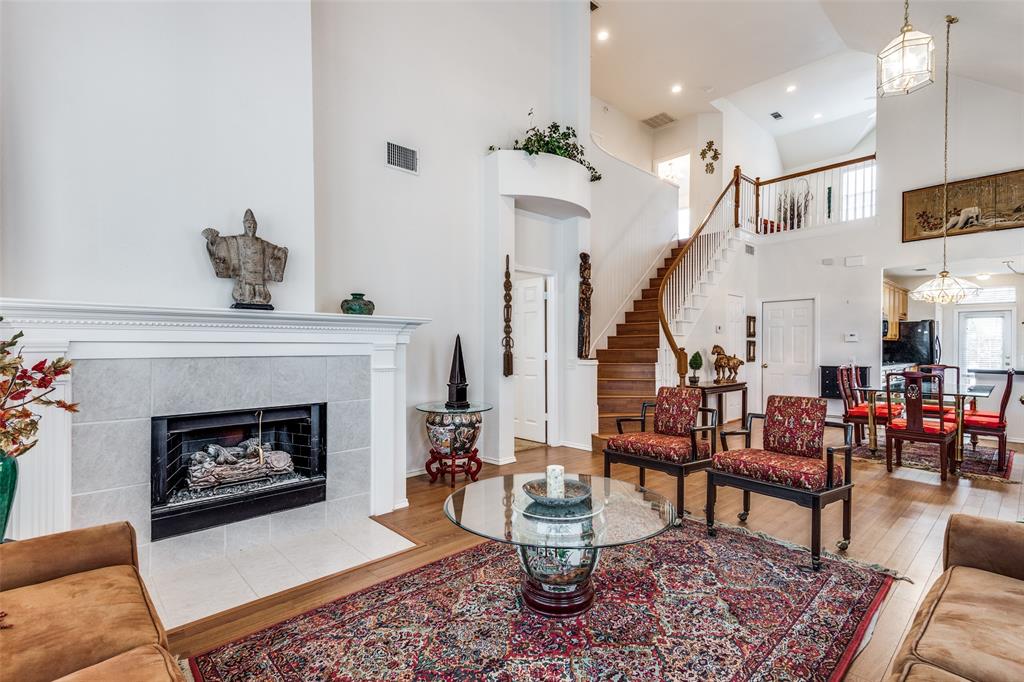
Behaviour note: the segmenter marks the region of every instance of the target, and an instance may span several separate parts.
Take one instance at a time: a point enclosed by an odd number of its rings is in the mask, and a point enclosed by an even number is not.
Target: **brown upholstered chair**
[[[844,408],[843,422],[854,426],[854,440],[857,446],[861,446],[864,436],[864,429],[868,423],[868,403],[863,400],[863,391],[859,384],[857,366],[844,365],[837,368],[837,379]],[[876,404],[875,411],[875,422],[877,426],[884,426],[888,423],[890,406],[883,404]],[[894,416],[899,417],[903,411],[902,405],[897,404],[892,407]]]
[[[936,412],[934,417],[925,418],[924,395],[926,391],[937,397],[939,406],[943,404],[944,392],[944,377],[940,374],[925,374],[920,372],[907,371],[886,375],[886,402],[891,412],[893,404],[893,381],[902,378],[904,385],[902,394],[905,413],[903,417],[890,419],[886,431],[886,465],[889,472],[893,471],[893,447],[895,443],[895,465],[902,466],[902,445],[904,441],[936,443],[939,447],[938,452],[941,480],[947,480],[947,471],[955,450],[956,424],[944,418],[940,419]]]
[[[843,539],[836,544],[841,551],[847,549],[851,538],[852,504],[852,425],[825,420],[827,403],[824,399],[793,396],[769,396],[764,414],[748,413],[744,430],[721,432],[723,452],[712,455],[712,466],[707,471],[707,503],[706,510],[708,534],[714,536],[715,506],[718,486],[734,487],[743,491],[743,509],[738,519],[745,523],[750,510],[750,492],[792,501],[811,510],[811,548],[812,568],[819,571],[821,563],[821,509],[834,501],[843,501]],[[825,460],[821,458],[825,426],[836,427],[844,430],[844,445],[840,447],[827,447]],[[751,448],[751,427],[753,418],[764,419],[762,449]],[[728,450],[727,436],[744,435],[744,449]],[[844,465],[835,464],[834,457],[836,450],[844,451]]]
[[[714,433],[717,426],[717,411],[711,408],[701,407],[701,389],[689,387],[663,387],[659,389],[656,402],[643,402],[640,416],[616,418],[618,434],[610,438],[604,450],[604,476],[610,477],[612,463],[623,463],[639,467],[639,481],[641,486],[645,485],[645,471],[649,469],[665,472],[677,478],[676,508],[679,516],[683,516],[685,495],[684,480],[689,473],[709,467],[714,449]],[[622,424],[632,421],[639,421],[641,431],[623,433]],[[653,432],[646,432],[647,409],[655,408]],[[709,415],[708,424],[703,426],[695,425],[699,413]],[[701,431],[710,432],[712,437],[707,440],[697,439],[696,434]]]
[[[184,681],[182,674],[167,649],[166,634],[139,574],[134,531],[127,521],[65,532],[23,541],[0,544],[0,611],[4,612],[6,629],[0,630],[0,679],[22,682],[49,680],[75,681],[128,680],[133,682]]]

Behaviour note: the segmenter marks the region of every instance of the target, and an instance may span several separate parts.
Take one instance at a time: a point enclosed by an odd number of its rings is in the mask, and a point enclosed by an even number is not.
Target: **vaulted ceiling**
[[[714,111],[711,102],[841,53],[872,56],[897,34],[902,22],[903,5],[897,0],[736,0],[598,0],[599,8],[592,13],[592,92],[639,120],[664,111],[677,119],[693,113]],[[943,48],[944,15],[957,14],[962,21],[955,28],[953,70],[955,74],[1024,93],[1024,0],[978,0],[972,1],[920,0],[910,6],[913,26],[936,36],[936,52]],[[849,103],[831,117],[834,121],[852,114]],[[600,30],[608,30],[608,40],[600,41],[595,37]],[[683,87],[677,95],[670,90],[675,83]]]

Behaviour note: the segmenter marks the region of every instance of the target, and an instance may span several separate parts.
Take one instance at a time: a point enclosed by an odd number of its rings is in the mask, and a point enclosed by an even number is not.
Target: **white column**
[[[24,539],[67,530],[71,528],[71,436],[72,414],[58,408],[33,406],[32,410],[41,415],[38,444],[23,456],[18,458],[19,478],[11,522],[8,527],[8,536],[15,539]],[[51,359],[67,355],[68,344],[26,345],[21,346],[25,365],[30,366],[43,359]],[[57,380],[50,398],[71,401],[71,377],[65,376]]]
[[[371,434],[371,515],[387,514],[395,509],[396,472],[401,473],[404,486],[404,448],[397,447],[395,422],[396,406],[396,362],[397,348],[395,344],[374,344],[371,362],[372,385]],[[401,467],[396,466],[396,458],[400,453],[402,458]]]
[[[395,363],[394,379],[395,393],[393,422],[394,428],[394,453],[395,470],[393,475],[394,483],[394,509],[409,507],[406,495],[407,443],[407,425],[409,417],[409,409],[407,405],[407,397],[406,358],[407,342],[400,341],[395,350]]]

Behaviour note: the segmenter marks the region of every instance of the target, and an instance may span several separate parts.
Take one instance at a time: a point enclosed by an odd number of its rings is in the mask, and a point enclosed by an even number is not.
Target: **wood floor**
[[[882,679],[924,593],[942,571],[943,534],[949,514],[960,512],[1010,520],[1024,519],[1024,485],[953,478],[942,484],[937,473],[905,468],[888,475],[883,465],[855,460],[853,537],[848,557],[885,566],[911,578],[913,583],[897,581],[882,610],[871,641],[852,666],[846,679],[857,681]],[[418,543],[418,547],[353,570],[324,578],[169,631],[171,651],[182,656],[196,654],[380,581],[398,575],[480,542],[479,538],[454,527],[442,514],[441,505],[450,491],[446,485],[429,483],[425,475],[408,480],[409,507],[376,519]],[[809,542],[810,512],[793,504],[754,496],[747,527],[805,545]],[[570,472],[601,474],[603,459],[577,449],[541,447],[516,453],[517,463],[500,467],[485,464],[481,476],[543,470],[548,463],[560,463]],[[726,523],[735,523],[740,506],[740,491],[720,488],[716,518]],[[823,512],[823,547],[832,548],[841,534],[841,504],[834,504]],[[687,508],[698,517],[703,517],[704,475],[698,474],[687,478]],[[648,472],[647,485],[674,500],[674,481],[661,473]],[[613,477],[636,481],[636,469],[616,464]],[[1017,461],[1013,478],[1020,481],[1024,462]],[[1011,445],[1019,454],[1021,445]]]

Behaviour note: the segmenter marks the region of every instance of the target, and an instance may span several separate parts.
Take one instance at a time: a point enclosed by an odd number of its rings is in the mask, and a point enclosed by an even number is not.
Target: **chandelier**
[[[914,30],[909,20],[909,0],[905,0],[904,15],[904,23],[898,36],[894,39],[877,55],[877,93],[879,97],[908,94],[934,82],[934,42],[930,35]]]
[[[948,214],[949,116],[950,44],[950,31],[951,25],[958,22],[958,18],[946,15],[946,47],[944,113],[944,175],[942,189],[943,251],[943,266],[938,276],[920,285],[908,294],[915,300],[941,304],[960,303],[976,295],[980,289],[979,285],[951,275],[948,269],[947,256]]]

